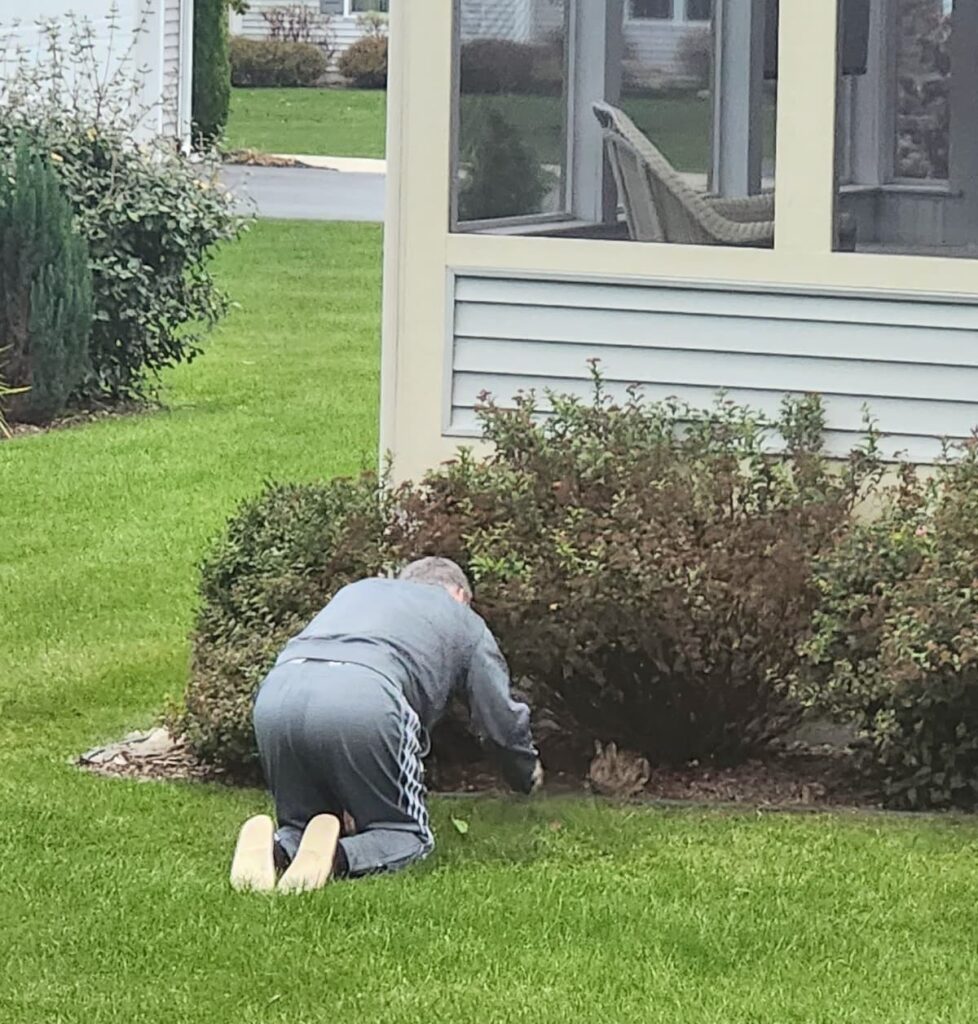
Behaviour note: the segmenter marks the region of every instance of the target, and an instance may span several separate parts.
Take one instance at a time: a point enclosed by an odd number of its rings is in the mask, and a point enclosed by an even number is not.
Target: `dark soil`
[[[6,438],[0,433],[0,442],[21,437],[46,434],[52,431],[72,428],[108,419],[113,419],[131,416],[157,410],[162,406],[148,401],[122,403],[109,407],[97,407],[86,409],[76,409],[70,410],[50,423],[44,425],[16,422],[9,422],[10,438]]]
[[[654,768],[645,790],[636,799],[640,801],[737,805],[762,808],[879,807],[874,794],[858,781],[851,769],[849,756],[838,751],[795,749],[735,767],[721,769],[693,764],[674,769]],[[200,762],[184,741],[176,740],[165,749],[145,755],[136,744],[121,743],[83,755],[75,763],[84,770],[107,776],[140,780],[218,782],[230,785],[261,785],[260,777],[238,778]],[[471,795],[502,793],[505,789],[489,764],[483,761],[446,765],[432,759],[427,768],[429,789],[440,794]],[[545,789],[552,795],[582,794],[590,791],[585,776],[579,772],[549,772]]]

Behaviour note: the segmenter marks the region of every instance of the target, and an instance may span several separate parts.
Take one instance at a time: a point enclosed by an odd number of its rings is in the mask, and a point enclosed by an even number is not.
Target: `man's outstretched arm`
[[[530,727],[530,712],[526,704],[514,700],[511,695],[508,667],[495,639],[487,626],[472,658],[465,687],[473,727],[478,734],[493,750],[504,778],[514,790],[531,794],[542,782],[542,772]]]

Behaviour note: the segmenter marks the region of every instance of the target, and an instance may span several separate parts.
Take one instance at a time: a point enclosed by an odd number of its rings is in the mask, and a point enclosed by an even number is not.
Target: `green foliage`
[[[338,70],[355,88],[370,89],[385,89],[387,85],[388,67],[388,37],[378,31],[360,38],[344,51],[338,62]]]
[[[853,504],[878,474],[874,436],[836,473],[822,450],[822,410],[816,398],[787,400],[778,423],[724,400],[704,413],[674,402],[646,403],[634,392],[621,406],[608,399],[599,378],[593,403],[548,394],[551,415],[542,419],[536,398],[525,395],[510,412],[489,402],[482,411],[484,431],[496,450],[485,462],[463,457],[433,473],[400,501],[395,546],[414,555],[441,552],[466,564],[478,581],[477,602],[499,638],[516,676],[532,680],[532,703],[585,753],[592,739],[613,740],[660,763],[683,763],[694,758],[735,762],[757,751],[795,722],[799,709],[782,691],[797,662],[794,646],[804,634],[817,595],[809,580],[812,560],[849,521]],[[779,456],[765,454],[775,431],[787,439],[787,452]]]
[[[378,574],[383,567],[381,543],[386,508],[376,478],[367,474],[358,480],[339,479],[323,485],[269,486],[260,496],[243,504],[201,567],[200,604],[194,635],[192,675],[179,725],[202,757],[236,770],[248,769],[255,756],[250,710],[256,688],[287,640],[304,626],[340,587],[359,578]]]
[[[497,108],[490,107],[486,109],[471,109],[472,120],[478,119],[472,127],[468,143],[462,155],[463,174],[458,197],[458,216],[460,221],[472,221],[538,213],[550,186],[551,177],[543,168],[529,145],[523,140],[519,131]]]
[[[34,154],[28,142],[21,140],[0,167],[0,341],[3,345],[1,365],[13,387],[26,392],[10,408],[14,418],[44,424],[62,413],[72,392],[80,384],[88,366],[88,345],[92,322],[92,280],[87,247],[76,231],[71,205],[63,195],[59,180],[49,161]]]
[[[703,413],[677,403],[644,403],[635,393],[620,407],[608,399],[598,378],[593,404],[551,394],[552,415],[541,422],[535,399],[524,396],[511,411],[487,402],[480,415],[496,453],[481,462],[464,452],[414,485],[388,490],[371,478],[316,487],[275,488],[243,507],[204,568],[185,727],[202,756],[236,768],[254,761],[249,715],[254,690],[288,637],[308,622],[340,584],[429,553],[445,554],[467,567],[477,581],[477,606],[496,633],[535,712],[539,738],[549,764],[572,766],[592,750],[593,739],[614,740],[663,764],[704,757],[732,763],[756,751],[795,722],[800,709],[783,692],[817,597],[810,581],[811,560],[848,523],[853,505],[877,473],[873,435],[840,472],[833,472],[821,449],[822,414],[816,399],[788,400],[777,424],[726,401]],[[454,718],[435,740],[436,755],[447,760],[469,755]],[[787,454],[767,456],[765,446],[775,430],[788,440]]]
[[[51,160],[63,191],[72,208],[78,232],[87,243],[93,280],[94,319],[89,345],[90,371],[75,394],[84,400],[109,401],[141,397],[151,388],[156,371],[192,358],[200,350],[203,334],[225,314],[229,303],[209,272],[209,261],[216,244],[238,236],[244,222],[233,213],[232,199],[215,185],[219,165],[212,155],[202,154],[193,163],[167,139],[136,143],[141,134],[140,82],[122,73],[107,77],[88,44],[86,30],[78,28],[67,41],[52,33],[42,60],[15,63],[0,84],[0,153],[8,153],[23,140],[37,157]]]
[[[896,47],[896,132],[897,136],[896,173],[903,178],[947,179],[949,171],[951,104],[950,96],[952,15],[930,0],[899,0],[893,13],[897,23],[894,33]]]
[[[206,143],[212,143],[220,137],[226,127],[230,106],[231,70],[227,0],[194,0],[192,116],[195,136]]]
[[[861,752],[866,773],[878,778],[891,805],[902,807],[976,806],[978,799],[978,441],[951,450],[932,478],[924,482],[907,466],[898,485],[887,490],[880,516],[846,535],[817,561],[815,577],[820,596],[812,635],[803,648],[805,662],[794,690],[807,705],[857,725],[863,740]]]
[[[313,87],[327,71],[327,61],[321,49],[312,43],[269,40],[254,40],[237,36],[231,39],[230,55],[232,72],[232,84],[237,87],[251,86],[258,87]]]
[[[677,56],[684,76],[696,89],[703,90],[710,88],[712,76],[715,46],[714,34],[711,28],[703,27],[686,31],[680,40]]]
[[[560,95],[563,87],[563,37],[557,34],[546,44],[529,44],[498,38],[482,38],[472,40],[462,45],[460,59],[461,91],[463,95],[493,94],[502,95]]]

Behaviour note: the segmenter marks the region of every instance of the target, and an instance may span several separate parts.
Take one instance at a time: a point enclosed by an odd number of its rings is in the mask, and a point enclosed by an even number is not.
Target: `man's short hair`
[[[409,563],[399,574],[399,579],[412,582],[461,588],[468,600],[472,599],[472,589],[469,580],[459,565],[450,559],[436,556],[429,556]]]

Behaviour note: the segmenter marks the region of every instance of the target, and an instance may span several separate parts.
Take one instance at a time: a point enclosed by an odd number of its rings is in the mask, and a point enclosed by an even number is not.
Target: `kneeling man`
[[[275,803],[277,829],[268,815],[253,817],[240,830],[230,878],[236,889],[270,890],[276,886],[284,892],[317,889],[331,877],[355,877],[398,870],[428,855],[434,846],[426,806],[422,759],[428,753],[428,732],[444,711],[453,693],[460,692],[468,703],[473,727],[494,751],[504,778],[517,791],[530,794],[540,786],[543,774],[532,739],[527,705],[512,700],[507,666],[487,625],[469,606],[473,592],[462,568],[447,559],[428,557],[408,565],[397,579],[367,578],[343,588],[298,636],[289,642],[257,693],[253,716],[262,767]]]

